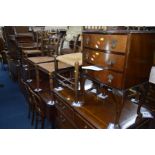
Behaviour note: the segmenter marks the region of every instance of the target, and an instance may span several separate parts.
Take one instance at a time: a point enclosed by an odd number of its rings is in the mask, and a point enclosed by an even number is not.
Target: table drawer
[[[91,64],[103,67],[107,67],[111,69],[113,69],[119,71],[123,71],[124,69],[125,60],[125,56],[124,55],[120,55],[108,53],[101,52],[93,50],[84,49],[83,54],[84,52],[84,62],[87,62]]]
[[[103,50],[112,51],[123,53],[127,52],[126,51],[127,39],[127,35],[111,35],[95,34],[84,34],[83,37],[83,46],[86,47],[90,47],[90,48]]]
[[[60,99],[59,100],[57,96],[55,107],[56,105],[56,108],[60,111],[67,117],[70,119],[73,119],[74,115],[74,113],[73,109],[66,104],[64,103],[65,102]]]
[[[100,82],[108,85],[111,87],[118,88],[118,89],[122,89],[123,85],[122,87],[123,74],[122,73],[118,73],[113,71],[108,70],[98,71],[90,71],[88,70],[86,71],[87,75],[88,75]]]
[[[74,129],[75,128],[73,124],[58,110],[57,111],[56,120],[55,125],[56,123],[56,128],[65,129]]]
[[[90,129],[95,128],[85,120],[78,114],[75,114],[74,119],[75,122],[78,129]]]

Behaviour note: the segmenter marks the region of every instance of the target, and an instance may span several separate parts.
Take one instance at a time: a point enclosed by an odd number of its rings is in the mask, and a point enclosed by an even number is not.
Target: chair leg
[[[78,87],[79,85],[79,64],[77,61],[75,64],[75,71],[74,69],[75,77],[75,102],[77,103],[79,100],[78,96],[79,97]]]
[[[41,120],[41,128],[44,129],[44,127],[45,117],[42,117]]]
[[[35,114],[33,109],[32,111],[32,118],[31,123],[32,127],[34,123],[34,116]]]
[[[30,119],[31,111],[30,104],[28,107],[28,119]]]
[[[38,114],[36,112],[36,117],[35,126],[36,130],[38,127]]]

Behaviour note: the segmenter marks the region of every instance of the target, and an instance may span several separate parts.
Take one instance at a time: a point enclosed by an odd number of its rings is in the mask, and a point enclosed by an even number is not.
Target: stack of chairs
[[[22,91],[27,102],[28,108],[28,118],[31,119],[31,125],[36,128],[38,128],[39,121],[40,123],[41,121],[41,128],[43,129],[44,127],[46,115],[45,114],[45,107],[43,102],[39,95],[31,89],[31,87],[27,84],[29,83],[27,83],[21,79],[21,91]]]
[[[82,63],[82,55],[81,50],[79,53],[80,47],[76,45],[78,45],[79,35],[76,37],[74,37],[74,43],[72,47],[63,49],[63,45],[65,41],[65,36],[62,35],[56,32],[52,32],[42,31],[35,32],[35,36],[32,39],[28,40],[24,40],[21,36],[21,32],[19,35],[16,31],[16,33],[12,34],[11,39],[8,30],[6,33],[5,31],[7,37],[6,42],[7,42],[8,54],[7,58],[9,67],[10,74],[13,76],[18,78],[19,85],[23,93],[28,104],[28,118],[31,119],[31,123],[33,127],[38,128],[43,128],[45,127],[46,113],[46,106],[39,92],[35,92],[31,86],[27,81],[22,75],[23,74],[22,70],[28,69],[27,66],[27,58],[33,56],[40,56],[40,54],[32,55],[31,54],[27,55],[23,55],[23,51],[28,50],[33,53],[34,49],[35,50],[41,51],[41,56],[47,56],[54,57],[55,61],[52,63],[55,63],[55,70],[54,74],[56,78],[57,76],[59,81],[61,81],[62,76],[59,74],[61,74],[61,70],[59,70],[58,61],[62,62],[71,66],[71,67],[66,69],[67,73],[69,71],[73,75],[71,78],[72,80],[70,81],[73,89],[72,89],[75,93],[75,104],[77,107],[79,103],[81,104],[78,100],[79,93],[78,86],[79,88],[80,73],[79,75],[80,66]],[[31,43],[36,43],[37,46],[34,48],[30,46],[21,46],[24,45],[31,45]],[[39,122],[41,122],[41,126],[39,126]],[[13,34],[16,37],[12,38]],[[63,76],[66,74],[62,74]],[[65,76],[64,79],[66,79]]]

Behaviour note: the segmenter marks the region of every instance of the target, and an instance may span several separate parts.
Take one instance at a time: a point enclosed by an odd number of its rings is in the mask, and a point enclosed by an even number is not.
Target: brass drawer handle
[[[114,78],[114,76],[110,74],[108,76],[108,82],[111,83]]]
[[[117,40],[112,40],[111,43],[111,47],[112,49],[116,48],[117,44]]]
[[[55,101],[58,106],[62,106],[62,103],[58,101]]]
[[[63,106],[62,109],[65,110],[66,108],[66,106]]]
[[[86,44],[88,45],[90,41],[90,38],[86,38]]]
[[[145,103],[149,103],[148,99],[147,101],[146,99]]]
[[[59,101],[55,100],[55,104],[58,104],[58,102]]]
[[[85,124],[84,129],[87,129],[89,127],[86,125]]]
[[[107,60],[105,63],[110,66],[113,66],[116,62],[113,60]]]
[[[61,114],[60,117],[61,122],[65,122],[66,120]]]
[[[65,122],[66,122],[66,119],[64,118],[60,121]]]
[[[89,58],[89,53],[87,51],[86,56],[86,60],[90,59]]]

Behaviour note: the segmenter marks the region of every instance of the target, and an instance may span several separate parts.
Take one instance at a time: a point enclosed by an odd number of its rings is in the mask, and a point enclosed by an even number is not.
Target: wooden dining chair
[[[23,94],[26,100],[28,107],[28,118],[30,119],[31,117],[31,124],[33,127],[34,123],[35,111],[34,107],[35,109],[35,106],[33,101],[32,92],[31,94],[32,91],[29,85],[22,79],[20,79],[20,87],[21,91]]]
[[[45,113],[45,108],[43,104],[43,102],[38,94],[33,91],[31,90],[33,89],[29,89],[30,93],[31,93],[32,101],[32,102],[34,106],[35,120],[35,128],[38,128],[38,124],[40,120],[41,122],[41,127],[43,130],[44,126],[46,116]]]
[[[66,54],[75,53],[76,52],[80,52],[80,46],[78,44],[80,36],[80,34],[76,35],[78,36],[73,37],[73,40],[68,43],[69,45],[69,47],[67,48],[63,48],[62,46],[60,53],[62,54],[60,55]],[[63,44],[68,41],[66,40],[64,40]]]
[[[51,34],[41,35],[43,36],[42,41],[41,49],[45,55],[51,56],[56,55],[58,55],[58,51],[61,43],[62,36],[60,34],[56,33],[57,34]]]
[[[33,127],[34,123],[35,120],[35,128],[38,128],[38,124],[40,120],[41,122],[41,128],[44,128],[45,115],[45,111],[43,103],[39,95],[33,91],[29,85],[22,79],[20,81],[20,87],[23,94],[28,104],[27,103],[28,107],[28,118],[31,119],[31,124]]]

